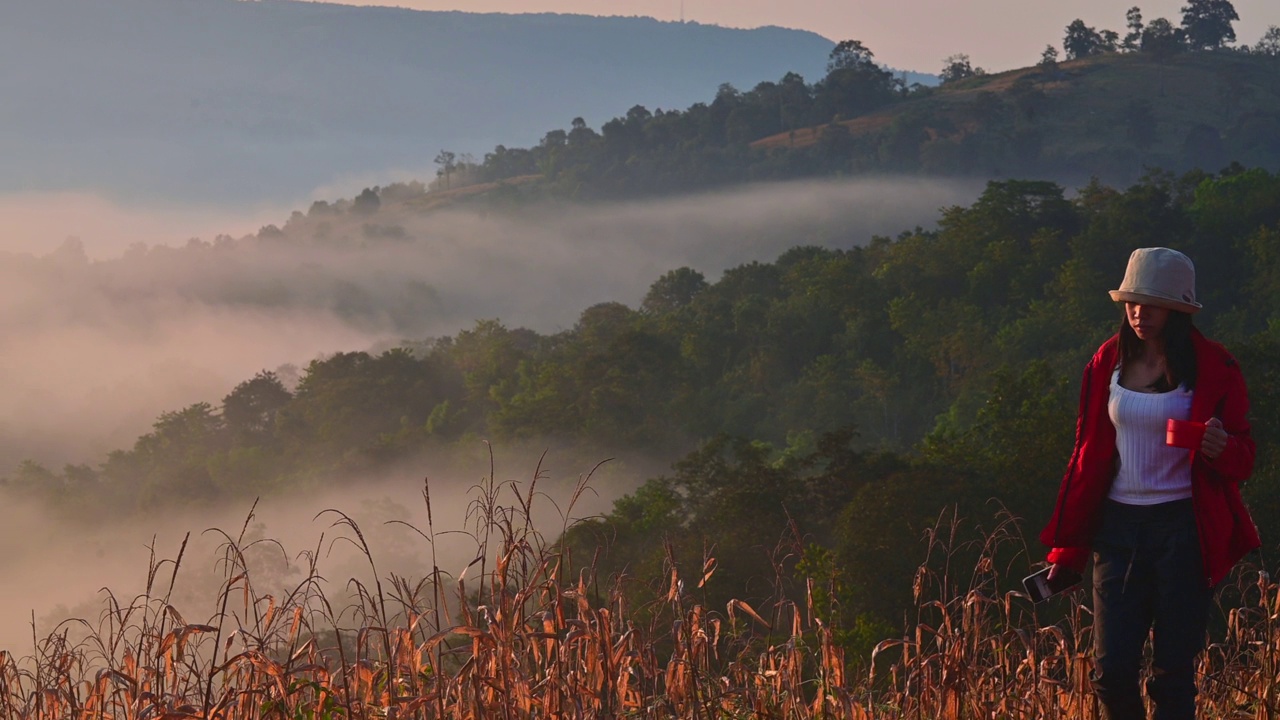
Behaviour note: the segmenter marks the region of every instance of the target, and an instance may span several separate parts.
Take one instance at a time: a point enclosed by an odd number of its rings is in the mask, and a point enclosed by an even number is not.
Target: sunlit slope
[[[764,138],[752,144],[758,149],[800,148],[827,141],[834,152],[850,152],[869,169],[921,171],[952,174],[1041,175],[1131,180],[1148,167],[1182,170],[1198,167],[1214,171],[1232,162],[1271,168],[1280,167],[1280,62],[1273,58],[1229,52],[1182,54],[1160,61],[1148,55],[1105,55],[1043,67],[1037,66],[962,80],[870,114]]]

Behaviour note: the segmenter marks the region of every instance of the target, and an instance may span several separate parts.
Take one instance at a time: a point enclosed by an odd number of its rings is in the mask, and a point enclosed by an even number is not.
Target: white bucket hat
[[[1112,301],[1153,305],[1191,314],[1203,308],[1195,299],[1195,270],[1192,261],[1183,253],[1162,247],[1136,249],[1130,256],[1123,281],[1119,289],[1110,291]]]

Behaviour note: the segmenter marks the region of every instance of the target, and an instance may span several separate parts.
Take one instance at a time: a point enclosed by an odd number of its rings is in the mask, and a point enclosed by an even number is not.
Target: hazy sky
[[[1148,21],[1161,16],[1180,24],[1183,0],[1076,0],[1070,3],[1047,0],[797,0],[786,2],[771,0],[346,0],[347,4],[390,5],[425,10],[460,10],[472,12],[555,12],[600,15],[642,15],[664,20],[679,20],[682,7],[686,20],[735,27],[773,25],[811,30],[833,40],[857,38],[873,50],[880,61],[899,69],[938,73],[943,58],[955,53],[968,53],[975,64],[994,71],[1032,65],[1048,43],[1060,47],[1065,26],[1077,17],[1098,29],[1113,29],[1123,34],[1126,10],[1136,4]],[[1275,0],[1233,0],[1241,20],[1235,27],[1239,43],[1254,44],[1270,25],[1280,25],[1280,3]]]

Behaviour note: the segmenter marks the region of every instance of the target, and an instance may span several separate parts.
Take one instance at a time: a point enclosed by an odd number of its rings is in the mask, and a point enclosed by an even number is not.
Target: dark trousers
[[[1194,719],[1196,691],[1195,664],[1204,644],[1209,609],[1213,592],[1204,577],[1195,521],[1190,499],[1151,506],[1136,506],[1107,501],[1094,543],[1094,633],[1095,669],[1092,684],[1108,720],[1127,720],[1145,718],[1139,683],[1144,645],[1150,632],[1152,640],[1152,669],[1145,688],[1155,707],[1155,720]]]

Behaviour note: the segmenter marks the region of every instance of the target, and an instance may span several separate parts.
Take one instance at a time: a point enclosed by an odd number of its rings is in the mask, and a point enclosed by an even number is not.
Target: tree
[[[51,495],[57,490],[60,484],[57,475],[34,460],[27,459],[22,461],[11,477],[5,478],[3,484],[9,487],[28,493],[47,493]]]
[[[945,58],[943,68],[940,75],[943,84],[985,74],[985,70],[980,67],[972,67],[968,54],[956,54]]]
[[[351,208],[353,212],[360,214],[369,215],[374,213],[380,208],[381,202],[379,195],[379,188],[375,187],[373,188],[366,188],[357,196],[353,199]]]
[[[241,383],[223,399],[222,417],[225,424],[240,440],[255,444],[269,437],[274,427],[276,415],[292,398],[292,394],[287,390],[274,372],[262,371],[250,380]]]
[[[688,267],[682,267],[668,272],[652,284],[641,304],[642,312],[657,315],[673,312],[691,303],[696,295],[706,289],[707,283],[703,274]]]
[[[1067,60],[1073,60],[1101,53],[1106,48],[1106,42],[1100,33],[1093,28],[1088,26],[1080,19],[1076,19],[1067,26],[1063,44]]]
[[[854,69],[879,68],[873,58],[873,52],[857,40],[844,40],[837,44],[830,53],[827,68],[829,74],[839,70]]]
[[[571,122],[571,129],[567,135],[568,145],[573,148],[584,147],[600,137],[595,131],[588,127],[584,119],[580,117],[575,117]]]
[[[1162,61],[1184,49],[1185,33],[1181,28],[1175,28],[1170,21],[1164,18],[1157,18],[1147,25],[1142,35],[1141,52],[1152,54],[1157,60]]]
[[[573,330],[578,337],[589,345],[596,346],[606,345],[631,327],[636,313],[624,304],[615,301],[598,303],[589,307],[582,312]]]
[[[779,121],[783,130],[790,130],[805,126],[813,104],[813,97],[812,90],[801,75],[793,72],[787,72],[777,84],[777,100],[779,108]]]
[[[1272,25],[1253,48],[1254,53],[1272,57],[1280,57],[1280,26]]]
[[[445,181],[445,189],[450,188],[450,179],[453,172],[456,167],[456,153],[442,149],[433,161],[440,167],[437,173],[437,177],[443,177]]]
[[[1126,26],[1129,31],[1125,36],[1121,47],[1125,50],[1130,52],[1137,51],[1140,47],[1144,29],[1144,25],[1140,8],[1135,6],[1129,9],[1126,14]]]
[[[199,402],[179,411],[163,412],[153,424],[153,431],[137,440],[131,453],[138,472],[132,477],[115,477],[136,484],[139,507],[157,506],[169,502],[174,495],[190,502],[210,498],[218,493],[210,472],[208,460],[226,449],[223,421],[209,403]]]
[[[815,99],[821,119],[826,121],[837,115],[850,117],[870,111],[889,103],[896,97],[898,84],[892,73],[879,66],[875,61],[872,52],[858,40],[845,40],[838,44],[831,52],[828,64],[828,75],[815,87]]]
[[[1038,64],[1040,67],[1048,69],[1056,69],[1059,54],[1056,48],[1051,45],[1047,45],[1045,49],[1042,53],[1041,58]]]
[[[1230,0],[1189,0],[1187,5],[1182,8],[1183,17],[1182,27],[1186,34],[1187,42],[1192,50],[1211,50],[1219,48],[1228,43],[1234,42],[1236,38],[1232,23],[1240,19]]]
[[[560,148],[566,146],[568,142],[568,135],[563,129],[558,129],[547,132],[540,143],[543,148]]]

